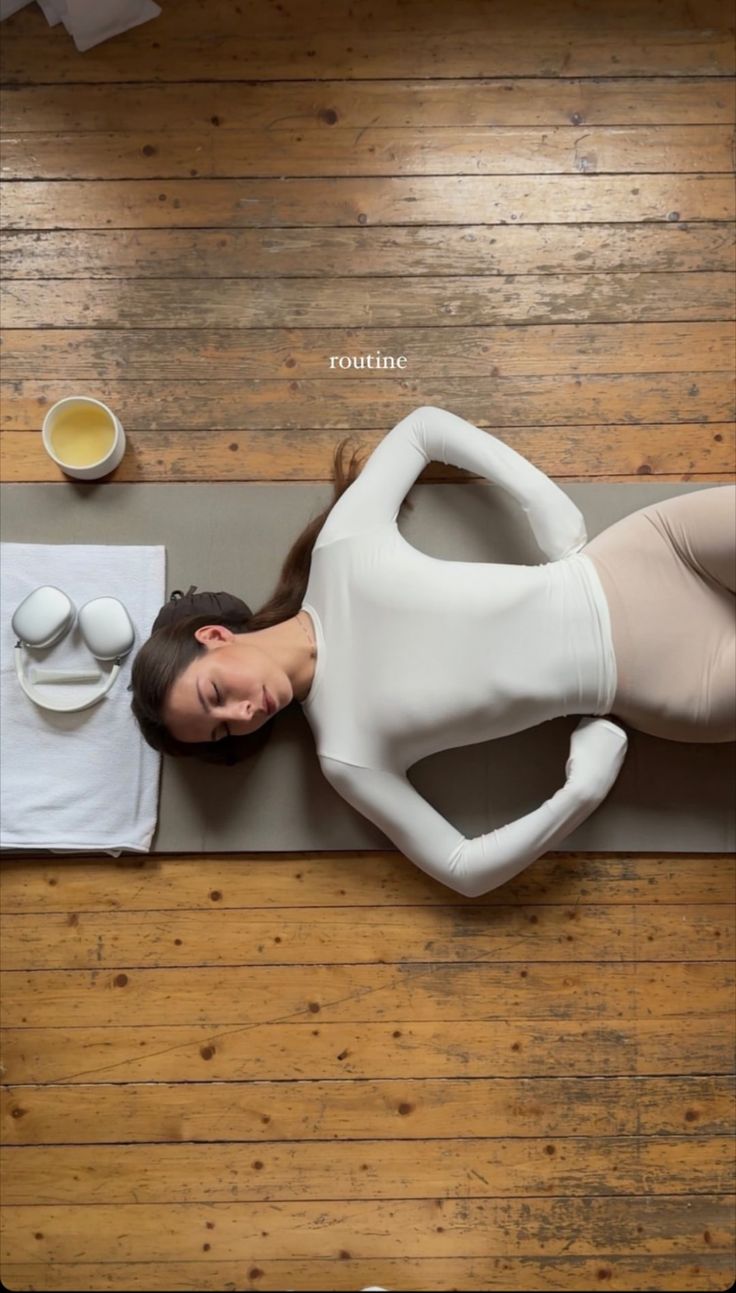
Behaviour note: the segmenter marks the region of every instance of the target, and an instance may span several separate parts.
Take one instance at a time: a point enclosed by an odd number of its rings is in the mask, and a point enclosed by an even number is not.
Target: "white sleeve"
[[[379,827],[404,855],[434,879],[468,898],[478,897],[505,883],[547,851],[557,848],[571,832],[587,818],[607,794],[621,767],[620,741],[615,737],[610,748],[616,752],[599,760],[598,766],[579,769],[555,794],[530,813],[493,831],[468,840],[420,795],[405,777],[395,772],[354,766],[322,755],[319,762],[328,781],[348,803]]]
[[[353,535],[377,525],[396,520],[404,498],[428,463],[437,461],[463,468],[503,488],[517,501],[526,514],[539,547],[549,559],[556,560],[579,551],[588,541],[583,515],[570,497],[541,471],[500,439],[447,410],[432,406],[421,406],[401,420],[376,446],[359,475],[333,507],[318,540],[325,542]]]

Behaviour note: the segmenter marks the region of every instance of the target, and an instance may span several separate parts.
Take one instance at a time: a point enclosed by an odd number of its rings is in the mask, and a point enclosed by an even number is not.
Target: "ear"
[[[217,624],[215,625],[207,625],[199,627],[194,634],[196,639],[207,647],[212,648],[226,644],[233,640],[234,636],[233,632],[225,626]]]

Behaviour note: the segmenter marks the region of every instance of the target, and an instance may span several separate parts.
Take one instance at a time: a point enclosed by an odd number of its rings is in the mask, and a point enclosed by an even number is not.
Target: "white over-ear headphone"
[[[61,712],[73,712],[93,706],[109,691],[118,675],[122,658],[129,653],[135,639],[135,631],[126,608],[114,597],[98,597],[84,604],[78,612],[67,595],[55,586],[46,585],[36,589],[20,604],[12,618],[12,628],[18,639],[15,649],[15,664],[18,680],[27,697],[41,708]],[[100,679],[100,671],[62,672],[35,667],[29,680],[24,675],[22,653],[24,647],[39,649],[54,645],[71,630],[76,618],[84,643],[99,661],[114,661],[113,667],[100,689],[82,701],[62,702],[39,695],[34,689],[34,684],[94,682]]]

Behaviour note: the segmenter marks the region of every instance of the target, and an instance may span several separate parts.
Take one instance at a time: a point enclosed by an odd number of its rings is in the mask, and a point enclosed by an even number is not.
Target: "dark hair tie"
[[[249,620],[253,613],[248,605],[240,598],[228,592],[196,591],[197,585],[191,585],[186,593],[178,589],[172,592],[168,601],[160,610],[152,626],[151,634],[186,617],[205,615],[209,617],[216,623],[223,623],[233,621],[241,624]]]

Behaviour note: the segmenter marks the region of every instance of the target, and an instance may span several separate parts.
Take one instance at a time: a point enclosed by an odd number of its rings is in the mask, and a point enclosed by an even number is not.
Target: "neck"
[[[303,702],[311,688],[314,676],[317,656],[317,650],[311,618],[306,611],[300,611],[293,619],[301,639],[299,647],[303,664],[301,677],[292,679],[292,683],[295,697],[299,702]]]
[[[266,650],[286,673],[290,680],[295,699],[302,702],[309,693],[314,676],[317,653],[310,616],[301,610],[297,615],[274,626],[247,634],[236,634],[241,641],[252,642],[257,639],[262,649]]]

